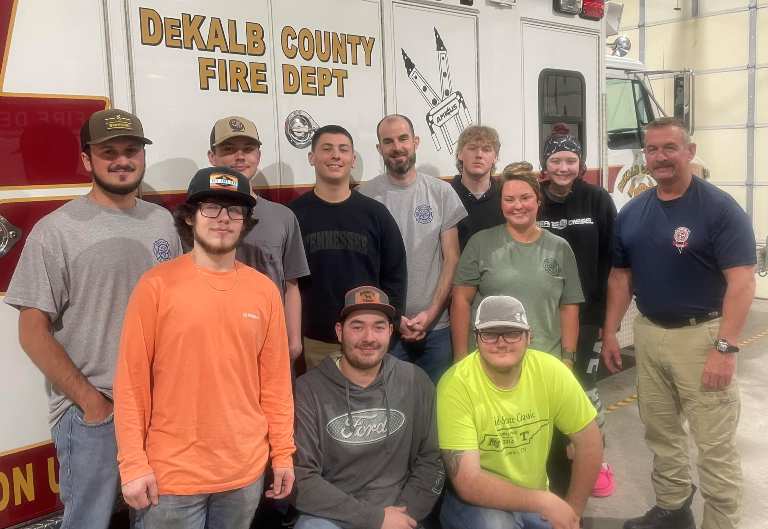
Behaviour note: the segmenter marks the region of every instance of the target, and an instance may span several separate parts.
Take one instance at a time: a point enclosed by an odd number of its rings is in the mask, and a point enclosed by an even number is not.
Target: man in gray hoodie
[[[340,356],[326,357],[318,367],[298,379],[295,399],[296,419],[295,432],[297,449],[295,505],[302,514],[295,529],[413,529],[429,514],[442,491],[445,476],[438,448],[434,410],[435,390],[428,376],[418,367],[387,354],[395,311],[384,292],[372,286],[361,286],[347,292],[336,331],[342,350]]]

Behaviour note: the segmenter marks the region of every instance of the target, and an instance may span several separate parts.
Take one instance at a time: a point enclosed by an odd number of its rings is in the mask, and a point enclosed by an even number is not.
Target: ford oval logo
[[[386,409],[380,408],[360,410],[351,413],[353,423],[350,425],[349,417],[346,413],[330,420],[326,428],[330,436],[337,441],[348,444],[368,444],[377,442],[384,439],[387,435],[387,424]],[[405,415],[398,410],[390,409],[389,418],[389,434],[392,435],[405,425]]]

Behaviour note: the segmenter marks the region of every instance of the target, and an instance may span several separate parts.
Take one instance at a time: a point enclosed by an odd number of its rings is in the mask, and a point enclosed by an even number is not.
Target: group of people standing
[[[633,220],[621,222],[605,189],[586,183],[583,147],[564,125],[557,125],[543,146],[540,175],[526,162],[509,165],[496,177],[500,140],[494,128],[473,125],[463,131],[456,147],[457,176],[449,183],[415,170],[419,139],[406,115],[385,116],[376,130],[385,172],[356,186],[351,177],[356,158],[352,134],[337,124],[316,130],[307,159],[315,174],[315,187],[286,206],[267,201],[250,185],[259,168],[261,142],[256,124],[238,115],[219,119],[210,132],[209,166],[192,176],[186,199],[172,214],[135,196],[144,174],[146,138],[138,117],[118,109],[94,113],[81,130],[82,162],[93,178],[93,190],[42,219],[29,235],[5,301],[19,309],[21,346],[48,379],[50,422],[59,460],[65,527],[106,528],[119,492],[135,511],[135,524],[148,528],[248,528],[263,492],[277,501],[289,497],[300,513],[296,529],[413,529],[426,521],[441,496],[440,521],[445,529],[502,527],[576,529],[589,497],[613,493],[613,470],[603,461],[602,406],[596,387],[601,337],[609,369],[620,363],[615,335],[634,288],[647,325],[667,330],[670,316],[655,311],[665,298],[656,288],[634,219],[640,206],[629,208]],[[735,268],[750,268],[743,249],[749,244],[743,219],[713,187],[673,164],[674,176],[706,198],[712,196],[729,214],[728,248],[701,269],[717,284],[673,315],[692,329],[702,324],[731,348],[743,322],[743,305],[721,303]],[[654,471],[659,506],[627,524],[628,529],[688,528],[688,512],[690,485],[681,478],[680,463]],[[677,122],[663,120],[649,127],[648,135],[667,133],[683,152],[692,145]],[[735,400],[726,364],[708,358],[705,372]],[[661,376],[641,367],[641,408],[646,426],[655,412],[643,399],[644,388],[662,385]],[[646,148],[663,173],[674,155],[668,142]],[[674,420],[667,409],[648,445],[662,448],[664,432]],[[675,230],[674,252],[690,252],[691,229],[684,241]],[[303,358],[307,372],[292,383],[292,361]],[[709,517],[734,520],[724,507],[711,507]],[[664,331],[640,339],[665,344]],[[701,482],[709,505],[718,494]],[[726,331],[714,328],[721,315]]]

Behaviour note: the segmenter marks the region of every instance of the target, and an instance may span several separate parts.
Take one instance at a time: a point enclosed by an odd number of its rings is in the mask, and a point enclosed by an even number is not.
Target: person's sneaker
[[[697,487],[693,486],[692,493],[680,509],[673,510],[669,510],[656,506],[653,507],[642,516],[628,520],[623,525],[623,529],[696,529],[694,518],[690,507]]]
[[[615,483],[613,469],[608,463],[602,463],[599,473],[591,494],[594,497],[607,497],[613,494],[615,490]]]

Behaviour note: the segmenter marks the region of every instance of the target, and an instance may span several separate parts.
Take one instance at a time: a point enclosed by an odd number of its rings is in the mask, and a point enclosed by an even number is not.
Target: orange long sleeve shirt
[[[262,476],[269,457],[274,467],[290,469],[295,448],[293,438],[293,400],[284,313],[279,292],[269,278],[240,263],[230,272],[214,272],[198,268],[189,254],[152,268],[139,281],[127,306],[114,385],[115,417],[119,468],[123,484],[154,471],[160,494],[188,495],[220,492],[246,486]]]

